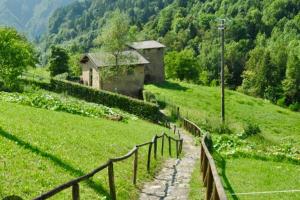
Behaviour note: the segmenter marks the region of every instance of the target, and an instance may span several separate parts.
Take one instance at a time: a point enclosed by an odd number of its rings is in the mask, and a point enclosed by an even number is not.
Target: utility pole
[[[225,123],[225,100],[224,83],[224,41],[225,33],[224,35],[225,27],[225,19],[221,19],[221,23],[219,27],[219,29],[221,32],[221,112],[222,122]]]

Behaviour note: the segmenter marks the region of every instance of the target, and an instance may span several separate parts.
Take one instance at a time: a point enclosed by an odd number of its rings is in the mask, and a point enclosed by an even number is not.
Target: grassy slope
[[[261,146],[265,146],[275,144],[282,144],[290,141],[298,150],[300,146],[300,113],[296,113],[274,105],[261,99],[251,97],[232,91],[226,91],[226,114],[229,127],[238,133],[242,131],[244,125],[248,120],[257,123],[262,130],[261,137],[248,139],[261,144]],[[275,190],[300,189],[300,184],[299,165],[295,165],[287,163],[282,163],[243,158],[229,159],[225,159],[221,157],[216,157],[216,161],[218,165],[226,191],[231,199],[235,199],[230,193],[247,192],[253,192]],[[207,87],[199,86],[185,83],[169,82],[161,86],[150,85],[146,86],[146,89],[156,94],[162,100],[164,100],[180,107],[183,114],[199,124],[207,127],[213,130],[219,126],[220,106],[219,108],[220,97],[219,88]],[[299,193],[285,195],[279,194],[275,194],[258,198],[265,199],[295,199],[300,198]],[[194,173],[191,185],[191,189],[190,199],[199,199],[199,196],[195,195],[195,186],[202,184],[196,181],[198,174]],[[257,196],[238,196],[238,199],[257,199]]]
[[[0,198],[10,195],[19,195],[27,199],[35,197],[40,194],[73,178],[84,174],[107,161],[108,158],[123,155],[136,144],[142,143],[151,139],[153,135],[165,131],[165,129],[142,120],[128,120],[125,122],[115,122],[104,119],[95,119],[59,112],[49,111],[15,104],[0,102]],[[116,172],[115,172],[118,196],[122,199],[134,199],[136,196],[136,189],[131,185],[132,169],[132,160],[115,165]],[[84,199],[98,199],[99,195],[104,196],[108,188],[107,172],[103,171],[101,175],[97,175],[93,180],[81,185],[82,192],[81,196]],[[141,151],[139,169],[138,173],[139,183],[143,180],[150,178],[145,169],[146,165],[146,149]],[[53,199],[64,199],[70,196],[71,192],[69,189],[65,194],[62,194]]]
[[[250,97],[240,93],[232,91],[226,91],[226,119],[229,126],[235,132],[241,132],[245,123],[251,121],[258,124],[262,131],[262,135],[267,141],[278,143],[283,143],[292,140],[296,147],[300,148],[300,113],[293,112],[283,108],[279,107],[261,99]],[[220,123],[219,117],[220,115],[220,92],[219,88],[201,86],[185,83],[169,82],[161,86],[147,85],[145,90],[150,90],[162,99],[165,99],[173,104],[180,106],[182,114],[188,117],[199,124],[204,124],[216,128]]]

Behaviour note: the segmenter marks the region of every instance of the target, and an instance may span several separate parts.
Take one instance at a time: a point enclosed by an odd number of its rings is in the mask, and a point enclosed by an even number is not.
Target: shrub
[[[144,102],[133,98],[118,94],[106,91],[94,89],[83,85],[66,81],[54,79],[51,79],[50,87],[47,87],[56,92],[66,92],[68,95],[91,102],[97,103],[105,105],[109,107],[115,107],[128,112],[136,115],[142,118],[156,122],[157,122],[161,119],[161,115],[159,111],[159,107],[151,103]],[[42,87],[45,89],[47,88]]]
[[[143,99],[147,102],[148,102],[152,103],[157,104],[157,102],[156,98],[154,94],[148,91],[144,90],[143,93]]]
[[[300,103],[298,102],[296,102],[296,103],[289,105],[289,109],[293,111],[300,111]]]
[[[214,129],[214,133],[215,132],[219,134],[231,134],[232,132],[228,125],[226,124],[219,124],[219,126]]]
[[[244,127],[244,131],[243,135],[246,137],[252,136],[257,134],[261,132],[260,128],[259,128],[258,124],[252,123],[253,122],[248,122],[246,126]]]

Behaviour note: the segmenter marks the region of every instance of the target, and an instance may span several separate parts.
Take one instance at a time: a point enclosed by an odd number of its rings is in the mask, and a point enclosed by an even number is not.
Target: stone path
[[[187,134],[181,128],[182,137],[184,141],[183,146],[184,157],[180,159],[169,159],[165,162],[163,167],[161,171],[156,176],[152,182],[145,184],[141,192],[139,200],[188,200],[189,190],[189,184],[193,170],[194,170],[196,160],[200,157],[200,148],[195,146],[192,136]]]

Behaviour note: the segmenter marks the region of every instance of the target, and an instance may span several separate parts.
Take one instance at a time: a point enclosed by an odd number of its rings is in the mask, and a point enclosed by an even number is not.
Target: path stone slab
[[[171,158],[164,162],[162,169],[156,176],[152,182],[146,183],[141,191],[139,199],[142,200],[188,200],[189,190],[189,184],[191,177],[196,161],[200,156],[200,147],[195,146],[192,136],[185,132],[184,130],[180,129],[181,135],[184,141],[183,146],[184,157],[177,159]]]

